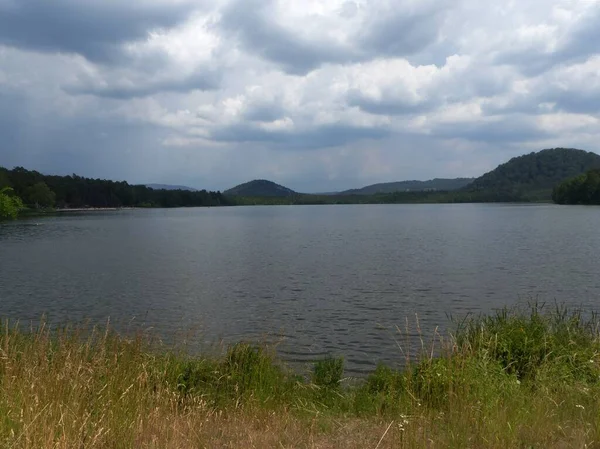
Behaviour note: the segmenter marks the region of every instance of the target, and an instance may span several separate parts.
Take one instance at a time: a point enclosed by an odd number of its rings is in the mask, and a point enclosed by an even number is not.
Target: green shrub
[[[366,380],[366,388],[370,394],[379,394],[396,396],[405,389],[405,378],[401,373],[383,364],[378,364],[374,372],[369,375]]]
[[[344,372],[344,362],[343,358],[337,358],[329,357],[315,362],[312,379],[314,384],[322,388],[335,390],[339,388]]]
[[[232,346],[228,351],[222,369],[228,383],[234,387],[236,391],[242,392],[249,391],[264,391],[268,393],[270,388],[275,390],[285,377],[282,369],[274,364],[274,358],[261,347],[242,343]]]
[[[355,390],[353,406],[354,411],[360,415],[383,415],[398,414],[406,411],[406,404],[410,402],[410,398],[407,394],[407,381],[405,372],[395,370],[383,364],[378,364],[374,372],[369,375],[361,386]]]
[[[214,365],[205,360],[186,360],[177,365],[176,370],[176,382],[177,390],[184,395],[199,394],[203,394],[203,391],[211,389],[218,381],[218,376]]]
[[[520,382],[515,375],[509,374],[498,361],[482,357],[464,357],[459,354],[452,357],[434,358],[422,362],[414,370],[411,384],[412,394],[425,404],[434,408],[446,408],[450,403],[458,401],[462,402],[477,401],[482,407],[487,405],[491,406],[496,404],[520,388]]]
[[[264,348],[242,343],[230,347],[222,361],[207,359],[174,359],[171,369],[170,379],[174,379],[178,390],[183,396],[200,395],[216,404],[231,400],[235,401],[252,398],[263,400],[280,398],[293,387],[293,383],[284,370],[275,364],[273,357]]]
[[[486,357],[498,361],[504,370],[522,380],[534,380],[541,370],[548,370],[549,365],[561,365],[556,370],[575,380],[592,381],[598,378],[598,365],[597,360],[600,347],[598,336],[598,325],[594,315],[585,320],[580,311],[572,311],[558,306],[552,310],[546,309],[544,305],[534,303],[529,305],[529,310],[505,308],[490,316],[477,317],[461,323],[455,335],[456,343],[460,352],[478,357]]]
[[[428,404],[433,406],[437,406],[445,404],[454,388],[459,374],[456,366],[454,366],[453,360],[449,358],[440,358],[436,359],[427,360],[418,364],[414,371],[411,386],[413,391],[418,398]]]

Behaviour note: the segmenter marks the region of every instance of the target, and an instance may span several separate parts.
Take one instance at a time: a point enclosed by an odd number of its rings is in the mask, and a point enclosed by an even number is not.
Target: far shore
[[[84,212],[91,211],[89,212],[102,211],[110,211],[129,210],[138,209],[134,207],[105,207],[103,208],[67,208],[55,209],[54,212]]]

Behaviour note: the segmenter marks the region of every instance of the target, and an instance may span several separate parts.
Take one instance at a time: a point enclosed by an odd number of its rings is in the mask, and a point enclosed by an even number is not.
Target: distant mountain
[[[528,199],[550,199],[553,187],[566,179],[579,175],[596,168],[600,168],[600,155],[594,153],[576,149],[555,148],[544,150],[513,158],[491,171],[476,179],[464,189],[467,190],[478,191],[518,192]]]
[[[296,195],[297,193],[288,188],[267,180],[254,180],[249,182],[242,184],[225,191],[223,195],[232,196],[255,197],[286,197]]]
[[[149,188],[151,188],[155,190],[181,190],[195,192],[199,190],[190,187],[177,185],[157,184],[146,184],[145,186]]]
[[[356,189],[352,189],[338,193],[341,195],[371,195],[381,193],[389,193],[415,191],[448,191],[457,190],[462,188],[473,182],[475,178],[458,178],[452,179],[437,178],[427,181],[419,181],[415,180],[375,184]]]

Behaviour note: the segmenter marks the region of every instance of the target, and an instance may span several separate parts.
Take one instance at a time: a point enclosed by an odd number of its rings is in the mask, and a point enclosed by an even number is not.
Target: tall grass
[[[409,360],[401,371],[382,365],[360,383],[345,383],[343,359],[329,358],[316,362],[312,376],[302,377],[285,368],[270,349],[245,343],[231,346],[222,357],[191,357],[173,352],[151,349],[145,337],[124,338],[107,329],[64,328],[52,331],[42,323],[36,330],[24,330],[6,323],[0,327],[0,447],[14,448],[313,447],[562,447],[600,447],[600,338],[597,318],[556,306],[550,309],[535,303],[528,308],[504,309],[491,315],[458,321],[453,332],[437,341],[438,351],[424,348],[421,358]]]

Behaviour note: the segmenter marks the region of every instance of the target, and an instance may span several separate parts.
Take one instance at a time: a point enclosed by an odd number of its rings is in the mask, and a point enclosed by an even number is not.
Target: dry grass
[[[583,372],[574,360],[544,356],[537,366],[523,364],[531,378],[521,377],[491,357],[489,346],[475,348],[473,336],[459,348],[454,347],[453,355],[439,359],[429,358],[402,373],[381,368],[360,386],[337,387],[328,376],[326,386],[316,386],[279,368],[270,355],[246,346],[231,351],[223,360],[190,360],[174,354],[162,354],[148,350],[142,338],[126,339],[108,332],[77,330],[48,331],[44,326],[32,333],[2,326],[0,338],[0,448],[374,448],[600,448],[600,393],[596,336],[590,332],[589,341],[567,348],[583,356],[590,369]]]

